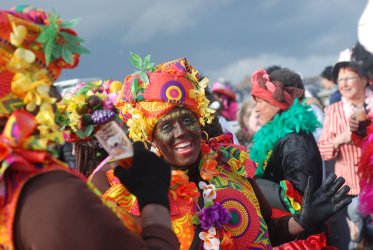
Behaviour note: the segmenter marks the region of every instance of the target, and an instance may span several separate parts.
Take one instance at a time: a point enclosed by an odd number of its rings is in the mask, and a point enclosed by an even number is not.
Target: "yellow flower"
[[[13,31],[10,35],[10,40],[11,44],[17,47],[21,45],[23,45],[22,44],[24,40],[27,35],[27,29],[26,27],[22,25],[18,25],[18,26],[14,23],[13,22],[11,23]]]
[[[95,95],[99,97],[101,100],[105,100],[107,97],[108,96],[103,93],[96,93]]]
[[[68,117],[70,121],[70,125],[69,125],[74,132],[78,130],[80,125],[80,121],[81,119],[80,115],[75,112],[71,112],[73,113],[70,113]]]
[[[36,57],[34,53],[32,51],[22,48],[17,48],[12,55],[11,59],[8,61],[7,65],[7,69],[12,72],[16,73],[17,72],[22,71],[30,67],[30,65],[34,62]]]
[[[120,91],[122,87],[122,83],[119,81],[114,81],[110,84],[109,91],[111,93]]]
[[[12,80],[11,87],[12,92],[14,93],[19,97],[23,98],[24,95],[33,88],[32,80],[29,76],[29,75],[21,73],[16,73],[13,78]]]
[[[26,103],[26,110],[31,111],[35,110],[36,106],[40,106],[43,102],[47,103],[52,104],[56,101],[56,99],[49,96],[49,92],[50,86],[46,84],[41,81],[37,81],[32,84],[36,87],[35,88],[26,93],[25,97],[23,99],[24,103]]]

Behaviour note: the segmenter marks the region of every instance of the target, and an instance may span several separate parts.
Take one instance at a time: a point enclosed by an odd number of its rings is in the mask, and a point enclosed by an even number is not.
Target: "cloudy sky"
[[[117,79],[122,80],[125,75],[133,72],[134,68],[128,61],[130,51],[134,51],[143,57],[148,54],[152,54],[152,61],[158,63],[186,56],[190,63],[213,81],[221,77],[234,83],[238,82],[258,68],[276,64],[290,68],[305,76],[318,75],[326,65],[333,64],[337,59],[340,51],[353,45],[357,39],[357,22],[368,0],[207,0],[108,0],[98,1],[64,0],[57,1],[49,0],[29,0],[28,4],[50,10],[54,9],[63,19],[82,18],[76,28],[80,36],[86,40],[85,46],[90,49],[91,54],[83,55],[78,69],[64,71],[60,79],[96,77]],[[27,2],[15,0],[0,0],[2,9]]]

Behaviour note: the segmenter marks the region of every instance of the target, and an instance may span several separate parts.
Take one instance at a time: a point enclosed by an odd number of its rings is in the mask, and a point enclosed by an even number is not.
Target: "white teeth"
[[[185,142],[183,143],[178,144],[175,148],[177,148],[175,149],[186,147],[191,145],[191,142]]]

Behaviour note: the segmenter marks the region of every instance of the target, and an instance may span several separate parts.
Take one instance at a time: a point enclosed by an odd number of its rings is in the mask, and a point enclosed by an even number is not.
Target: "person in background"
[[[86,51],[82,46],[82,41],[71,27],[74,22],[62,21],[55,13],[51,14],[39,9],[35,9],[30,6],[20,6],[10,10],[0,10],[0,41],[2,48],[0,52],[0,97],[2,101],[0,107],[0,241],[0,249],[111,249],[169,249],[175,250],[179,248],[177,240],[171,228],[169,211],[167,207],[159,205],[156,200],[146,201],[142,214],[142,232],[132,218],[112,204],[102,200],[95,194],[95,190],[87,185],[84,178],[54,157],[55,145],[63,142],[62,132],[55,122],[55,100],[50,93],[54,91],[52,84],[59,76],[63,68],[75,68],[78,64],[80,53]],[[170,181],[170,166],[150,152],[139,149],[135,146],[135,152],[132,169],[139,171],[146,177],[148,163],[144,159],[152,160],[152,167],[161,174],[162,182],[167,187]],[[64,52],[71,55],[66,57],[41,49],[49,46],[57,50],[66,45],[73,46],[74,52],[68,49]],[[153,183],[152,190],[160,195],[168,195],[160,187],[160,183],[148,180],[147,187]],[[144,201],[144,197],[138,194],[139,199]]]
[[[238,118],[240,126],[240,130],[236,132],[236,137],[238,138],[240,145],[243,145],[247,147],[251,144],[252,138],[256,132],[260,129],[260,124],[258,118],[258,116],[254,109],[255,105],[255,104],[251,99],[250,101],[244,102],[239,112]]]
[[[254,136],[253,144],[250,148],[250,157],[257,165],[255,176],[256,181],[274,209],[272,216],[279,217],[290,213],[295,215],[300,211],[303,197],[309,176],[311,176],[315,185],[320,186],[322,182],[322,162],[316,141],[312,134],[320,125],[311,107],[304,103],[304,86],[300,76],[289,69],[283,68],[268,74],[265,69],[258,69],[252,76],[252,95],[256,103],[255,111],[257,112],[261,127]],[[319,233],[323,230],[319,229],[300,236],[305,238],[314,233]],[[325,239],[324,235],[318,234],[319,240]]]
[[[216,111],[220,114],[217,115],[222,128],[224,133],[228,133],[232,134],[234,143],[239,145],[239,142],[235,135],[235,131],[237,126],[237,120],[238,104],[236,100],[236,96],[234,92],[228,84],[221,82],[213,82],[211,90],[215,100],[219,102],[220,108]]]
[[[351,235],[351,241],[349,245],[349,249],[373,249],[373,208],[371,205],[373,202],[373,184],[372,182],[373,178],[372,174],[373,162],[371,158],[373,149],[373,126],[372,122],[366,130],[366,136],[364,136],[360,133],[358,133],[359,129],[359,123],[355,123],[350,126],[352,134],[352,140],[356,146],[361,147],[361,155],[357,171],[359,175],[360,183],[360,192],[359,196],[354,198],[352,202],[348,207],[348,217],[352,220],[348,222],[351,229],[352,228],[350,235]],[[361,64],[362,69],[366,74],[371,87],[373,80],[373,54],[369,53],[358,41],[352,49],[352,60]],[[372,120],[373,116],[368,118]]]
[[[332,65],[328,65],[330,66],[326,66],[322,72],[321,71],[320,78],[321,84],[326,90],[330,91],[330,94],[328,102],[327,101],[326,106],[328,106],[332,104],[341,100],[341,95],[338,88],[337,83],[334,82],[332,71],[333,67]]]
[[[351,188],[349,195],[354,198],[360,193],[359,180],[357,172],[357,165],[360,159],[361,153],[360,148],[353,144],[351,134],[351,126],[360,122],[362,125],[360,131],[361,135],[365,137],[367,122],[369,122],[368,117],[372,117],[373,113],[373,91],[367,86],[368,80],[366,74],[362,69],[361,64],[356,62],[351,61],[351,50],[349,49],[341,52],[339,60],[333,67],[333,78],[337,83],[342,96],[342,100],[330,106],[325,109],[325,120],[323,130],[318,143],[321,154],[324,160],[336,159],[335,168],[335,173],[340,176],[344,177]],[[347,214],[347,208],[340,212],[334,219],[335,223],[331,223],[332,233],[336,234],[336,245],[342,249],[346,249],[350,240],[350,235],[348,226],[346,222]]]
[[[316,142],[318,141],[322,130],[322,126],[324,122],[324,113],[323,111],[324,107],[319,97],[318,96],[318,91],[316,87],[312,85],[306,85],[305,88],[305,92],[306,104],[310,105],[317,118],[317,119],[321,125],[320,127],[319,127],[313,132]]]
[[[186,61],[185,57],[177,60],[164,63],[150,69],[141,77],[138,72],[125,77],[125,82],[117,106],[121,111],[121,116],[129,127],[129,136],[135,141],[146,141],[159,151],[161,156],[173,167],[168,199],[170,204],[173,227],[181,244],[181,249],[246,249],[252,247],[258,247],[262,249],[272,249],[271,244],[277,245],[293,239],[306,228],[311,228],[321,223],[333,213],[349,202],[343,198],[349,187],[340,188],[344,181],[333,176],[314,194],[312,190],[316,190],[313,185],[309,186],[302,211],[296,217],[288,216],[278,219],[271,219],[271,208],[251,177],[255,169],[246,152],[242,151],[232,144],[213,144],[206,140],[201,129],[202,125],[213,118],[204,90],[207,85],[208,79],[199,79],[197,70]],[[132,186],[131,177],[124,168],[117,168],[112,172],[108,171],[107,175],[112,186],[104,195],[105,199],[113,200],[124,209],[134,215],[138,215],[142,205],[117,179],[121,180],[126,185]],[[137,84],[138,91],[131,91],[133,84]],[[332,188],[333,192],[327,194],[325,189]],[[311,211],[319,216],[309,216]],[[154,178],[160,179],[155,174]]]
[[[265,68],[267,73],[270,74],[274,71],[281,69],[282,69],[282,67],[278,65],[273,65],[269,66]]]

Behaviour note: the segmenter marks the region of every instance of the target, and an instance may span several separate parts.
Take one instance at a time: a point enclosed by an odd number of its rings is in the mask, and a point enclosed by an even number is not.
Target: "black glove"
[[[305,190],[304,195],[302,202],[302,209],[294,218],[302,227],[309,231],[313,231],[316,229],[321,227],[326,220],[346,206],[351,202],[351,198],[346,195],[350,191],[350,187],[346,185],[342,185],[345,183],[345,179],[342,177],[337,178],[335,174],[330,174],[327,178],[318,189],[314,191],[315,188],[312,180],[312,176],[308,177],[308,182]]]
[[[169,209],[169,204],[168,193],[170,184],[171,172],[170,166],[161,158],[155,155],[152,151],[146,150],[142,142],[136,142],[133,144],[134,150],[134,156],[130,168],[126,169],[122,167],[116,167],[114,171],[115,176],[118,177],[122,184],[133,194],[137,197],[140,210],[148,204],[159,204],[164,206]]]

